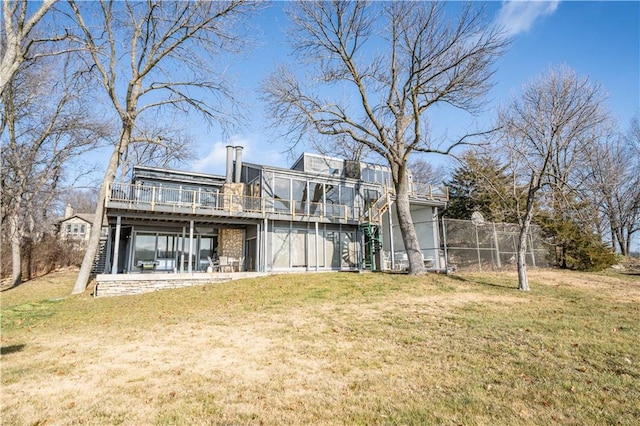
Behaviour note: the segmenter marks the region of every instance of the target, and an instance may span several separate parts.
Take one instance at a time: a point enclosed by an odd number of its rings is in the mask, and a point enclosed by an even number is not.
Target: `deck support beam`
[[[121,221],[121,217],[119,214],[116,219],[116,227],[114,241],[114,246],[113,263],[111,271],[111,274],[117,274],[118,272],[119,247],[120,245]]]
[[[193,270],[193,248],[194,250],[193,244],[194,224],[194,220],[190,220],[189,225],[190,223],[189,238],[189,251],[188,256],[189,254],[188,263],[188,273],[192,274]]]

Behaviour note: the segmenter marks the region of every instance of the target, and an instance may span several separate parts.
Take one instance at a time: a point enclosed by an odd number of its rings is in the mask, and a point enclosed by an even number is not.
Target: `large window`
[[[342,245],[341,247],[342,251],[341,256],[342,262],[341,266],[343,267],[352,268],[357,266],[357,248],[358,246],[355,240],[355,232],[341,232],[342,241]]]
[[[178,234],[139,232],[135,235],[133,259],[133,270],[140,270],[145,263],[148,269],[151,263],[154,270],[163,271],[179,271],[182,267],[183,271],[188,271],[189,253],[189,238],[184,239]],[[217,236],[195,236],[193,242],[192,271],[205,271],[209,264],[208,257],[213,257],[217,241]],[[181,264],[184,256],[184,265]]]
[[[340,252],[340,233],[337,231],[326,231],[325,234],[325,241],[326,259],[328,264],[326,266],[336,269],[341,267]]]
[[[287,178],[274,177],[274,207],[276,211],[285,212],[290,212],[290,204],[291,194],[290,187],[291,181]]]
[[[347,217],[355,217],[354,213],[355,193],[355,188],[341,185],[340,188],[340,204],[345,206],[342,213],[343,215],[347,214]]]
[[[173,235],[161,235],[163,234],[157,236],[157,250],[156,254],[157,268],[159,270],[173,270],[175,266],[177,250],[177,236]]]
[[[198,269],[201,271],[206,271],[209,264],[209,258],[213,259],[214,255],[215,243],[215,237],[201,237],[199,241],[198,254]]]
[[[296,213],[301,214],[305,214],[307,211],[308,196],[307,191],[307,185],[306,181],[297,180],[293,179],[291,183],[292,183],[292,199],[295,204],[295,209]]]
[[[318,214],[323,211],[322,207],[324,202],[324,184],[317,182],[309,182],[309,189],[311,196],[311,203],[309,209],[310,214]]]
[[[156,234],[150,235],[142,234],[138,233],[135,238],[134,257],[134,266],[138,266],[142,262],[149,262],[155,260],[156,238]]]

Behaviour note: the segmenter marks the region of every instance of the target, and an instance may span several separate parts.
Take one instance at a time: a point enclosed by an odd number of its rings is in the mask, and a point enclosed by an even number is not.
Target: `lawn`
[[[637,424],[640,414],[640,277],[614,273],[590,274],[562,271],[537,270],[530,273],[532,292],[518,292],[514,272],[414,277],[398,274],[355,273],[291,274],[123,297],[93,299],[89,294],[69,296],[75,277],[75,271],[57,272],[1,293],[2,301],[2,425],[127,424],[189,425],[198,424],[445,424],[458,425]]]

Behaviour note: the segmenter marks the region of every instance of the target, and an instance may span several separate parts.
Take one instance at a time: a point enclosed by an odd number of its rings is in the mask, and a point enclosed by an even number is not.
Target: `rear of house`
[[[105,244],[106,262],[105,273],[118,274],[237,272],[248,271],[262,272],[382,269],[404,268],[406,256],[397,224],[389,169],[382,166],[305,153],[288,169],[256,164],[242,163],[242,147],[227,147],[227,172],[224,176],[136,166],[130,183],[112,185],[105,203],[109,230]],[[447,190],[410,183],[412,213],[426,265],[435,268],[445,268],[440,249],[437,214],[447,201]]]

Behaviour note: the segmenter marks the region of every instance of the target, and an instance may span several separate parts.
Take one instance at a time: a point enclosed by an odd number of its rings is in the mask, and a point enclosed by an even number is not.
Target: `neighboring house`
[[[84,245],[88,242],[92,223],[93,223],[94,214],[79,213],[75,213],[70,205],[67,205],[65,209],[65,217],[58,221],[59,235],[61,239],[67,240],[71,240],[79,244]]]
[[[218,270],[268,272],[406,268],[406,256],[396,217],[389,169],[381,166],[305,153],[288,169],[242,162],[242,147],[227,147],[227,176],[212,175],[139,166],[134,167],[132,181],[126,184],[114,183],[108,191],[106,202],[106,214],[109,226],[105,272],[113,274],[151,272],[193,273],[210,271],[212,265]],[[439,241],[438,209],[444,207],[448,197],[446,190],[428,186],[421,187],[411,182],[411,211],[426,266],[436,269],[445,269]],[[87,235],[89,222],[76,214],[69,223],[72,227],[81,220]]]

